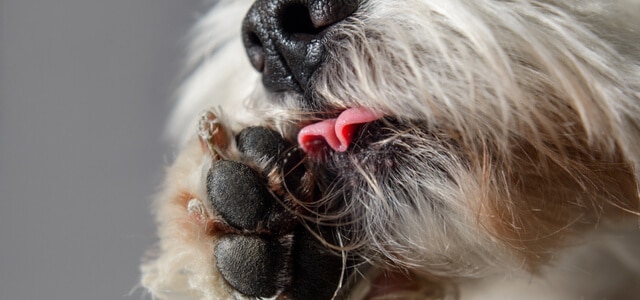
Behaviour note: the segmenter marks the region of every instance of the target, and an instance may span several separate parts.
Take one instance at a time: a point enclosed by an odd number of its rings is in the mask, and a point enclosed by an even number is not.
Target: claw
[[[200,116],[198,124],[198,134],[201,144],[210,154],[215,160],[222,159],[226,157],[221,149],[225,149],[229,143],[229,138],[219,118],[210,110],[205,110]]]
[[[207,219],[208,217],[204,204],[198,199],[193,198],[189,201],[187,206],[187,210],[190,216],[196,220],[201,222]]]

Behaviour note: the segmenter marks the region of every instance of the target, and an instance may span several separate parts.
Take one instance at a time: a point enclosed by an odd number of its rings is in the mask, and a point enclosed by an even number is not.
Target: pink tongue
[[[343,152],[347,150],[351,142],[358,125],[374,121],[382,117],[381,115],[367,108],[351,108],[344,111],[335,119],[330,119],[306,126],[298,133],[298,142],[304,151],[308,153],[316,152],[323,144],[323,139],[334,151]]]

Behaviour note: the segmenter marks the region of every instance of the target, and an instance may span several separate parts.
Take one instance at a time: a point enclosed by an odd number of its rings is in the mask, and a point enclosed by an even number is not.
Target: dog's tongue
[[[344,111],[335,119],[328,119],[302,128],[298,135],[298,142],[303,150],[308,153],[313,153],[323,146],[323,141],[334,150],[339,152],[343,152],[347,150],[352,140],[354,133],[357,129],[358,125],[371,122],[377,120],[383,116],[367,108],[351,108]]]

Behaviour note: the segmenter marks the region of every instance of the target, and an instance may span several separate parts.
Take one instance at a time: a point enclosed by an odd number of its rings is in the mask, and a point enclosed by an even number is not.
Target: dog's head
[[[258,112],[258,120],[275,126],[306,149],[326,179],[326,202],[348,201],[329,217],[339,213],[355,243],[408,266],[433,264],[429,270],[458,266],[462,272],[473,270],[479,260],[494,261],[504,244],[535,261],[571,227],[620,210],[611,207],[636,210],[637,192],[631,164],[638,159],[639,140],[638,64],[633,64],[608,41],[599,37],[588,17],[590,13],[602,13],[602,8],[533,1],[313,1],[263,0],[254,2],[242,22],[242,40],[251,63],[260,74],[259,91],[250,98],[249,108]]]
[[[306,162],[322,194],[315,201],[303,203],[319,223],[333,225],[345,243],[336,248],[347,249],[384,268],[407,269],[418,275],[445,277],[476,276],[492,270],[521,267],[532,271],[550,259],[554,248],[575,242],[583,230],[624,218],[639,209],[636,166],[640,158],[640,70],[637,33],[639,25],[625,23],[640,11],[633,1],[590,1],[561,1],[291,0],[222,1],[197,25],[190,74],[172,125],[174,135],[189,136],[194,130],[197,112],[210,106],[219,107],[234,131],[252,124],[272,127],[307,152]]]

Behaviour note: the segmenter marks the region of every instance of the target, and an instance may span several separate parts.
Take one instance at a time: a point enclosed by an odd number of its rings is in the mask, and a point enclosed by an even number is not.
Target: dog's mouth
[[[361,107],[349,108],[343,111],[335,118],[326,119],[303,127],[298,134],[298,142],[303,151],[310,155],[316,155],[328,148],[338,152],[344,152],[348,150],[357,131],[362,125],[376,121],[385,115],[369,108]]]

